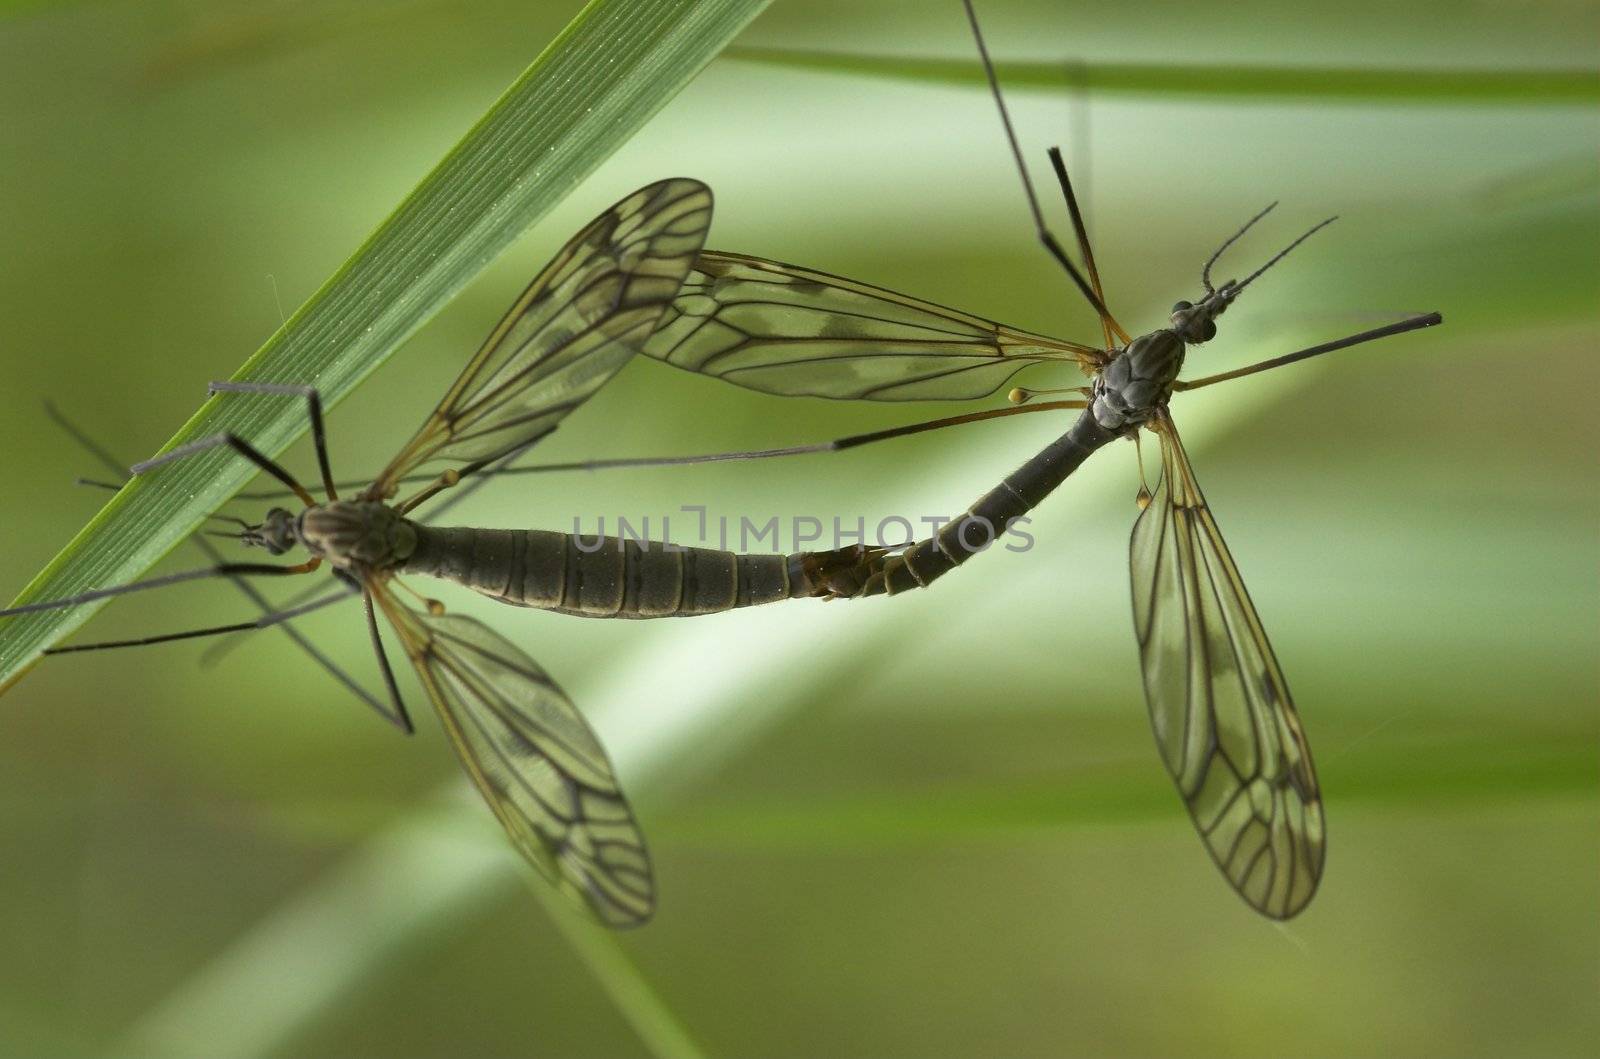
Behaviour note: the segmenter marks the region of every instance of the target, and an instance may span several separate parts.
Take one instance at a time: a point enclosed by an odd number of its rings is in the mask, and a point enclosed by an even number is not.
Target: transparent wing
[[[382,584],[367,585],[396,630],[466,770],[520,852],[561,889],[583,902],[601,922],[612,927],[633,927],[649,920],[655,905],[654,883],[646,846],[604,750],[591,728],[550,676],[520,650],[476,620],[464,616],[423,614],[403,604]]]
[[[673,365],[767,393],[889,401],[978,398],[993,392],[1028,364],[1046,361],[1077,363],[1088,373],[1102,364],[1107,354],[1088,346],[1021,331],[993,321],[830,274],[737,254],[705,251],[643,351]]]
[[[691,179],[670,179],[643,187],[599,215],[570,240],[518,298],[423,425],[367,491],[372,497],[392,496],[399,478],[429,461],[452,461],[464,475],[549,433],[632,357],[677,293],[704,240],[711,219],[712,195],[705,185]]]
[[[1162,474],[1155,496],[1137,520],[1130,543],[1134,617],[1151,720],[1161,754],[1211,855],[1235,889],[1254,908],[1273,919],[1287,919],[1303,909],[1316,890],[1324,864],[1325,838],[1321,800],[1310,752],[1281,671],[1245,587],[1204,499],[1170,418],[1157,423],[1162,445]]]

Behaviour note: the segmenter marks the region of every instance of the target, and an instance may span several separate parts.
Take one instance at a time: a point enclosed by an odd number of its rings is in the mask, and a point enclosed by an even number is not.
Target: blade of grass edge
[[[342,398],[527,227],[551,209],[672,97],[760,11],[770,0],[592,0],[352,256],[234,375],[235,379],[316,384],[330,406]],[[149,568],[253,475],[253,467],[223,449],[199,455],[132,482],[115,496],[18,595],[16,603],[55,598],[132,580]],[[270,455],[281,452],[308,428],[303,406],[298,400],[209,399],[168,443],[167,448],[220,431],[233,430]],[[0,693],[11,687],[44,650],[86,621],[102,603],[18,616],[0,630]]]
[[[1238,97],[1256,99],[1307,99],[1405,103],[1478,104],[1582,104],[1600,100],[1600,69],[1504,70],[1482,69],[1398,69],[1343,67],[1084,62],[1066,60],[1054,62],[1001,62],[996,67],[1007,89],[1044,88],[1092,90],[1100,94],[1152,95],[1166,97]],[[971,60],[748,47],[728,48],[727,58],[780,67],[945,85],[987,86],[981,68]]]
[[[623,948],[615,934],[581,917],[565,898],[539,880],[528,880],[531,890],[560,934],[650,1052],[661,1059],[703,1059],[706,1054],[687,1027]]]

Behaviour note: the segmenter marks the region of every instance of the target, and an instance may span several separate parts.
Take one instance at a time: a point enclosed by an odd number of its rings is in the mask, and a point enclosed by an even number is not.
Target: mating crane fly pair
[[[1098,448],[1148,428],[1161,441],[1161,475],[1134,526],[1130,553],[1135,625],[1155,740],[1204,843],[1231,886],[1255,909],[1275,919],[1295,915],[1312,897],[1323,869],[1325,841],[1320,795],[1308,747],[1279,665],[1195,478],[1168,409],[1170,395],[1441,321],[1432,313],[1201,380],[1179,381],[1187,348],[1215,337],[1216,320],[1253,281],[1320,226],[1297,239],[1241,281],[1210,282],[1216,260],[1265,210],[1228,239],[1204,267],[1200,301],[1176,303],[1167,326],[1133,339],[1107,309],[1090,242],[1059,151],[1049,152],[1076,234],[1081,270],[1046,227],[970,5],[964,1],[1040,239],[1100,317],[1102,346],[1046,337],[838,276],[747,256],[701,250],[713,211],[710,189],[691,179],[660,180],[625,198],[577,233],[525,290],[415,435],[355,499],[341,499],[329,464],[319,396],[310,387],[255,383],[213,383],[213,392],[306,399],[325,500],[319,501],[287,471],[241,438],[224,434],[180,447],[132,468],[135,475],[225,444],[277,479],[304,505],[297,513],[278,506],[232,535],[278,556],[301,546],[310,556],[299,564],[227,563],[0,611],[1,616],[68,606],[208,576],[295,576],[331,566],[339,591],[247,623],[57,649],[49,653],[164,642],[278,624],[359,592],[389,698],[381,712],[404,730],[412,730],[375,618],[381,610],[410,660],[467,772],[523,856],[610,927],[642,924],[656,907],[655,884],[645,844],[601,743],[549,674],[504,637],[417,594],[417,607],[398,594],[400,573],[436,576],[504,602],[585,616],[640,618],[701,615],[793,598],[883,595],[925,586],[981,550],[997,529],[1034,508]],[[808,446],[715,456],[602,461],[609,465],[680,463],[829,451],[1000,416],[1078,409],[1073,426],[934,536],[897,550],[861,547],[792,555],[753,555],[608,538],[600,548],[553,531],[433,527],[413,515],[426,502],[467,480],[540,469],[508,467],[638,353],[765,393],[885,401],[984,398],[1032,363],[1071,361],[1091,377],[1074,398],[976,412]],[[427,483],[398,502],[403,483]]]

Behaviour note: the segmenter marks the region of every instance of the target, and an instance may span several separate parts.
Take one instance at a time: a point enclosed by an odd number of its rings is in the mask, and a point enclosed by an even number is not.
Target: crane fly
[[[679,288],[704,240],[712,214],[712,192],[697,180],[673,179],[648,185],[609,208],[572,238],[523,292],[420,428],[381,472],[352,499],[342,499],[330,470],[320,396],[313,387],[262,383],[212,383],[213,392],[300,397],[306,400],[325,500],[317,500],[293,475],[238,436],[220,435],[185,444],[132,468],[139,475],[207,449],[227,445],[284,485],[304,506],[297,512],[274,506],[260,522],[211,516],[238,525],[231,537],[276,556],[302,546],[310,557],[297,564],[225,563],[0,611],[0,617],[71,605],[205,577],[291,576],[331,567],[340,585],[335,592],[251,622],[55,649],[48,653],[151,644],[273,625],[359,593],[390,700],[384,716],[407,733],[413,728],[384,650],[376,615],[381,612],[403,647],[468,775],[525,858],[609,927],[644,923],[655,909],[655,885],[646,846],[601,742],[555,681],[523,651],[479,622],[415,594],[397,576],[422,573],[463,585],[503,602],[596,617],[657,617],[712,613],[802,595],[827,594],[814,559],[733,553],[611,538],[578,549],[568,533],[433,527],[411,516],[420,505],[475,475],[486,475],[545,436],[631,359]],[[419,473],[428,484],[402,501],[393,499]]]
[[[307,401],[327,503],[318,503],[290,474],[235,436],[207,438],[134,467],[139,474],[206,448],[227,444],[278,480],[305,505],[299,514],[275,506],[260,523],[242,523],[237,538],[277,555],[304,545],[312,558],[293,566],[229,563],[0,611],[0,617],[211,576],[308,574],[326,560],[343,584],[341,591],[251,622],[50,651],[130,646],[266,627],[360,592],[391,703],[386,717],[412,730],[384,653],[375,615],[381,609],[398,635],[466,769],[522,854],[610,926],[630,926],[647,920],[656,902],[648,855],[600,742],[550,677],[509,641],[429,599],[413,608],[394,593],[398,573],[435,575],[506,603],[604,619],[691,616],[796,598],[889,594],[928,583],[979,550],[964,531],[1030,511],[1098,447],[1146,427],[1161,436],[1164,467],[1158,490],[1135,526],[1133,564],[1141,648],[1157,740],[1212,854],[1244,898],[1267,915],[1287,918],[1309,900],[1322,866],[1321,808],[1310,758],[1282,677],[1165,409],[1172,390],[1192,389],[1440,321],[1434,313],[1206,379],[1179,383],[1184,347],[1215,336],[1215,316],[1292,245],[1244,281],[1210,285],[1200,303],[1175,306],[1172,326],[1131,341],[1104,306],[1091,250],[1059,153],[1051,152],[1089,274],[1086,280],[1045,227],[1024,170],[1024,183],[1040,237],[1102,317],[1104,348],[1037,335],[852,280],[743,255],[699,252],[712,210],[709,189],[686,179],[650,185],[597,218],[531,283],[402,453],[353,501],[341,501],[327,463],[320,399],[310,387],[246,383],[213,384],[214,391],[303,396]],[[569,533],[432,527],[410,516],[420,505],[469,478],[468,491],[492,475],[785,456],[842,449],[979,420],[1065,408],[1084,410],[1075,427],[934,538],[903,549],[859,548],[788,555],[752,555],[611,537],[579,548]],[[660,359],[768,393],[889,401],[985,397],[1030,362],[1073,360],[1093,378],[1081,398],[977,412],[810,445],[737,453],[507,467],[625,364],[639,346]],[[1233,763],[1247,737],[1256,771],[1245,780]],[[1214,720],[1207,729],[1187,727],[1202,700]],[[427,483],[403,502],[390,503],[402,483]],[[417,470],[432,461],[453,464],[437,474]],[[1235,711],[1216,723],[1215,704]]]
[[[1072,400],[965,416],[879,433],[887,436],[1043,407],[1080,410],[1072,427],[933,536],[900,549],[858,547],[817,554],[836,596],[862,597],[923,588],[989,545],[1001,530],[1036,506],[1093,453],[1113,441],[1151,431],[1159,439],[1161,470],[1153,495],[1144,489],[1129,548],[1134,620],[1149,711],[1159,752],[1206,847],[1233,889],[1259,913],[1284,920],[1304,909],[1317,888],[1326,859],[1323,808],[1310,750],[1280,666],[1191,466],[1169,409],[1171,395],[1439,322],[1439,314],[1427,314],[1216,376],[1180,381],[1186,350],[1215,338],[1218,318],[1253,281],[1331,219],[1310,229],[1242,280],[1213,284],[1211,274],[1221,254],[1272,208],[1262,211],[1224,242],[1203,268],[1200,300],[1176,302],[1167,325],[1134,339],[1107,309],[1090,241],[1060,151],[1048,152],[1076,235],[1082,266],[1076,265],[1045,224],[970,1],[963,1],[1040,240],[1100,317],[1102,343],[1093,345],[1040,335],[844,277],[740,254],[705,251],[644,351],[671,364],[769,394],[883,401],[980,398],[992,393],[1028,364],[1069,362],[1090,377]],[[1012,391],[1019,404],[1035,392]]]

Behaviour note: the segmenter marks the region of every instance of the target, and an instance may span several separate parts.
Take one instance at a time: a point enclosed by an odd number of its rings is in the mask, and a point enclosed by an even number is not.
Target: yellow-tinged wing
[[[1108,354],[1092,347],[1022,331],[984,318],[827,273],[733,253],[704,251],[643,352],[676,366],[767,393],[887,401],[969,399],[991,394],[1026,365],[1047,361],[1075,363],[1088,372],[1102,365]]]
[[[540,439],[625,365],[647,338],[678,291],[704,241],[712,215],[711,190],[697,180],[677,178],[646,185],[599,215],[564,246],[515,302],[420,429],[366,491],[369,497],[390,497],[402,476],[428,462],[454,463],[462,476]]]
[[[459,615],[431,615],[409,608],[381,583],[368,583],[368,589],[395,628],[467,772],[507,832],[515,847],[557,886],[586,905],[602,923],[616,928],[640,925],[649,919],[655,906],[654,880],[645,844],[607,756],[595,733],[550,676],[519,649],[474,619]]]
[[[1134,616],[1150,716],[1161,755],[1209,852],[1235,890],[1255,909],[1276,920],[1292,917],[1308,903],[1318,886],[1325,859],[1325,833],[1320,793],[1309,750],[1285,680],[1243,582],[1206,504],[1170,418],[1159,420],[1163,468],[1155,495],[1135,524],[1130,547]]]

